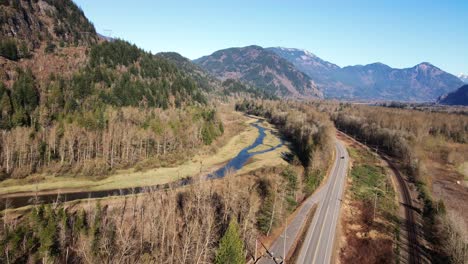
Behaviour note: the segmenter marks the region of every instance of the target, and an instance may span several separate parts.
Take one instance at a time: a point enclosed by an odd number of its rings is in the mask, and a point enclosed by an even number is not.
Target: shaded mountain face
[[[241,48],[232,48],[218,51],[210,55],[198,59],[193,61],[216,77],[222,80],[233,79],[243,81],[249,85],[278,96],[301,98],[302,97],[321,97],[322,95],[310,77],[297,69],[294,65],[275,53],[264,49],[258,46],[250,46]]]
[[[442,96],[438,99],[438,103],[440,104],[449,105],[459,105],[468,106],[468,85],[464,85],[455,91],[452,92]]]
[[[455,76],[445,72],[429,63],[421,63],[411,68],[401,69],[395,69],[381,63],[375,63],[367,65],[358,65],[341,68],[336,65],[321,59],[309,52],[295,49],[279,48],[268,48],[272,51],[292,63],[299,69],[311,77],[327,98],[334,98],[356,100],[387,100],[410,101],[434,101],[440,96],[460,87],[463,83]]]

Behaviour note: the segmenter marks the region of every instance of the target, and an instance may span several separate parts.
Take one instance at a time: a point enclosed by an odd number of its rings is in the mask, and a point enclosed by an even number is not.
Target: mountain
[[[463,84],[456,76],[449,74],[427,62],[424,62],[411,68],[401,69],[395,69],[381,63],[376,63],[365,65],[348,66],[341,68],[334,64],[321,59],[309,52],[297,49],[283,48],[267,48],[292,63],[299,69],[311,77],[327,98],[334,98],[356,100],[387,100],[410,101],[434,101],[440,96],[452,91]]]
[[[332,75],[334,71],[338,70],[340,67],[332,63],[325,61],[313,54],[305,50],[289,48],[277,47],[266,48],[266,49],[273,52],[292,63],[294,65],[301,71],[305,73],[314,80],[315,83],[320,86],[325,83],[330,82],[328,78]]]
[[[72,0],[17,0],[13,1],[0,1],[0,87],[0,129],[12,129],[18,126],[49,126],[67,117],[76,120],[78,116],[87,115],[97,109],[129,107],[178,108],[194,105],[205,105],[210,91],[218,89],[219,81],[205,73],[201,68],[178,54],[167,54],[153,55],[126,41],[115,39],[109,42],[98,35],[93,25]]]
[[[455,91],[452,92],[440,97],[438,100],[439,105],[440,104],[449,105],[461,105],[468,106],[468,85],[464,85]]]
[[[465,83],[468,83],[468,74],[460,74],[458,77],[459,79]]]
[[[276,97],[264,91],[256,89],[238,80],[229,79],[222,81],[214,77],[208,72],[201,67],[190,60],[175,52],[162,52],[155,55],[158,57],[164,58],[173,63],[191,77],[203,91],[210,93],[210,96],[214,96],[218,95],[223,97],[228,96],[235,98],[239,97],[244,98],[251,98],[276,99]]]
[[[231,48],[217,51],[210,55],[194,60],[194,62],[221,80],[234,79],[242,81],[249,85],[278,96],[299,98],[310,97],[321,97],[322,94],[309,76],[298,70],[294,65],[275,53],[258,46],[249,46],[240,48]]]
[[[334,72],[331,78],[337,82],[325,88],[326,93],[332,97],[341,97],[341,94],[347,95],[349,99],[368,99],[387,100],[410,101],[434,101],[441,95],[452,91],[463,84],[457,77],[445,72],[429,63],[424,62],[411,68],[401,69],[395,69],[381,63],[376,63],[363,66],[350,66],[342,68]],[[346,93],[341,92],[346,91]]]

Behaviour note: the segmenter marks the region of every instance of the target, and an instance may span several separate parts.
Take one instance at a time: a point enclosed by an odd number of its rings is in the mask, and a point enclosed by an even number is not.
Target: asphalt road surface
[[[332,170],[326,183],[316,192],[307,199],[294,219],[288,225],[283,233],[272,245],[269,250],[277,261],[275,262],[272,258],[264,257],[258,263],[266,264],[273,263],[281,263],[283,256],[288,254],[294,242],[299,237],[301,228],[305,221],[310,210],[314,204],[318,203],[318,207],[316,211],[310,227],[309,227],[296,263],[330,263],[332,254],[336,228],[339,216],[344,186],[349,160],[348,154],[341,142],[336,142],[336,155]]]

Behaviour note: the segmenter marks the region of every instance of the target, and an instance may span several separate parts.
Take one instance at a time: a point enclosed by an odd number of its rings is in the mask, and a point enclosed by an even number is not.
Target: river
[[[16,196],[0,199],[0,211],[5,209],[5,207],[12,208],[17,208],[37,203],[49,203],[70,201],[91,198],[100,198],[112,196],[128,195],[131,194],[140,193],[172,187],[178,187],[187,185],[192,183],[192,179],[189,177],[170,183],[152,186],[118,189],[105,190],[99,191],[58,193],[48,194]],[[265,129],[264,127],[260,126],[261,121],[260,120],[250,125],[258,129],[259,134],[253,143],[239,152],[236,157],[228,161],[228,163],[213,173],[208,175],[206,179],[216,179],[224,177],[228,171],[236,171],[240,169],[246,164],[248,160],[254,156],[272,151],[284,145],[282,138],[278,145],[261,151],[249,152],[262,144],[266,136]]]

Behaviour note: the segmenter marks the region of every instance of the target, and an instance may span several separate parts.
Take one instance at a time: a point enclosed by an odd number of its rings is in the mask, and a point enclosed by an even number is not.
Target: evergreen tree
[[[87,216],[86,211],[82,209],[81,211],[76,213],[75,219],[73,227],[73,230],[75,233],[82,232],[82,233],[86,231],[87,225]]]
[[[269,193],[267,197],[264,200],[259,210],[257,217],[257,226],[260,231],[265,234],[268,234],[270,230],[270,226],[272,222],[274,226],[274,224],[276,219],[274,219],[274,202],[275,197],[273,193]]]
[[[229,226],[221,240],[217,252],[215,260],[215,264],[238,264],[245,263],[245,259],[243,251],[244,244],[239,234],[239,228],[237,223],[235,220],[231,220]]]
[[[97,256],[98,255],[100,251],[101,233],[101,224],[102,212],[102,208],[99,202],[99,200],[96,206],[94,220],[93,224],[92,224],[90,232],[91,232],[91,248],[93,255]]]
[[[44,206],[42,205],[37,208],[34,208],[31,217],[33,229],[34,229],[37,237],[39,246],[38,251],[43,259],[46,260],[59,254],[59,250],[58,231],[57,221],[54,209],[52,209],[50,205]]]
[[[12,98],[15,114],[13,118],[16,125],[30,125],[30,120],[32,112],[39,106],[40,96],[38,90],[36,89],[34,77],[30,69],[26,71],[20,71],[18,79],[13,85],[12,90]]]
[[[4,57],[10,60],[15,60],[15,61],[19,59],[19,57],[17,45],[15,40],[8,39],[10,40],[5,40],[0,42],[0,56]]]
[[[3,93],[3,97],[0,92],[0,129],[7,129],[10,127],[11,123],[11,116],[13,112],[10,99],[7,93]]]

